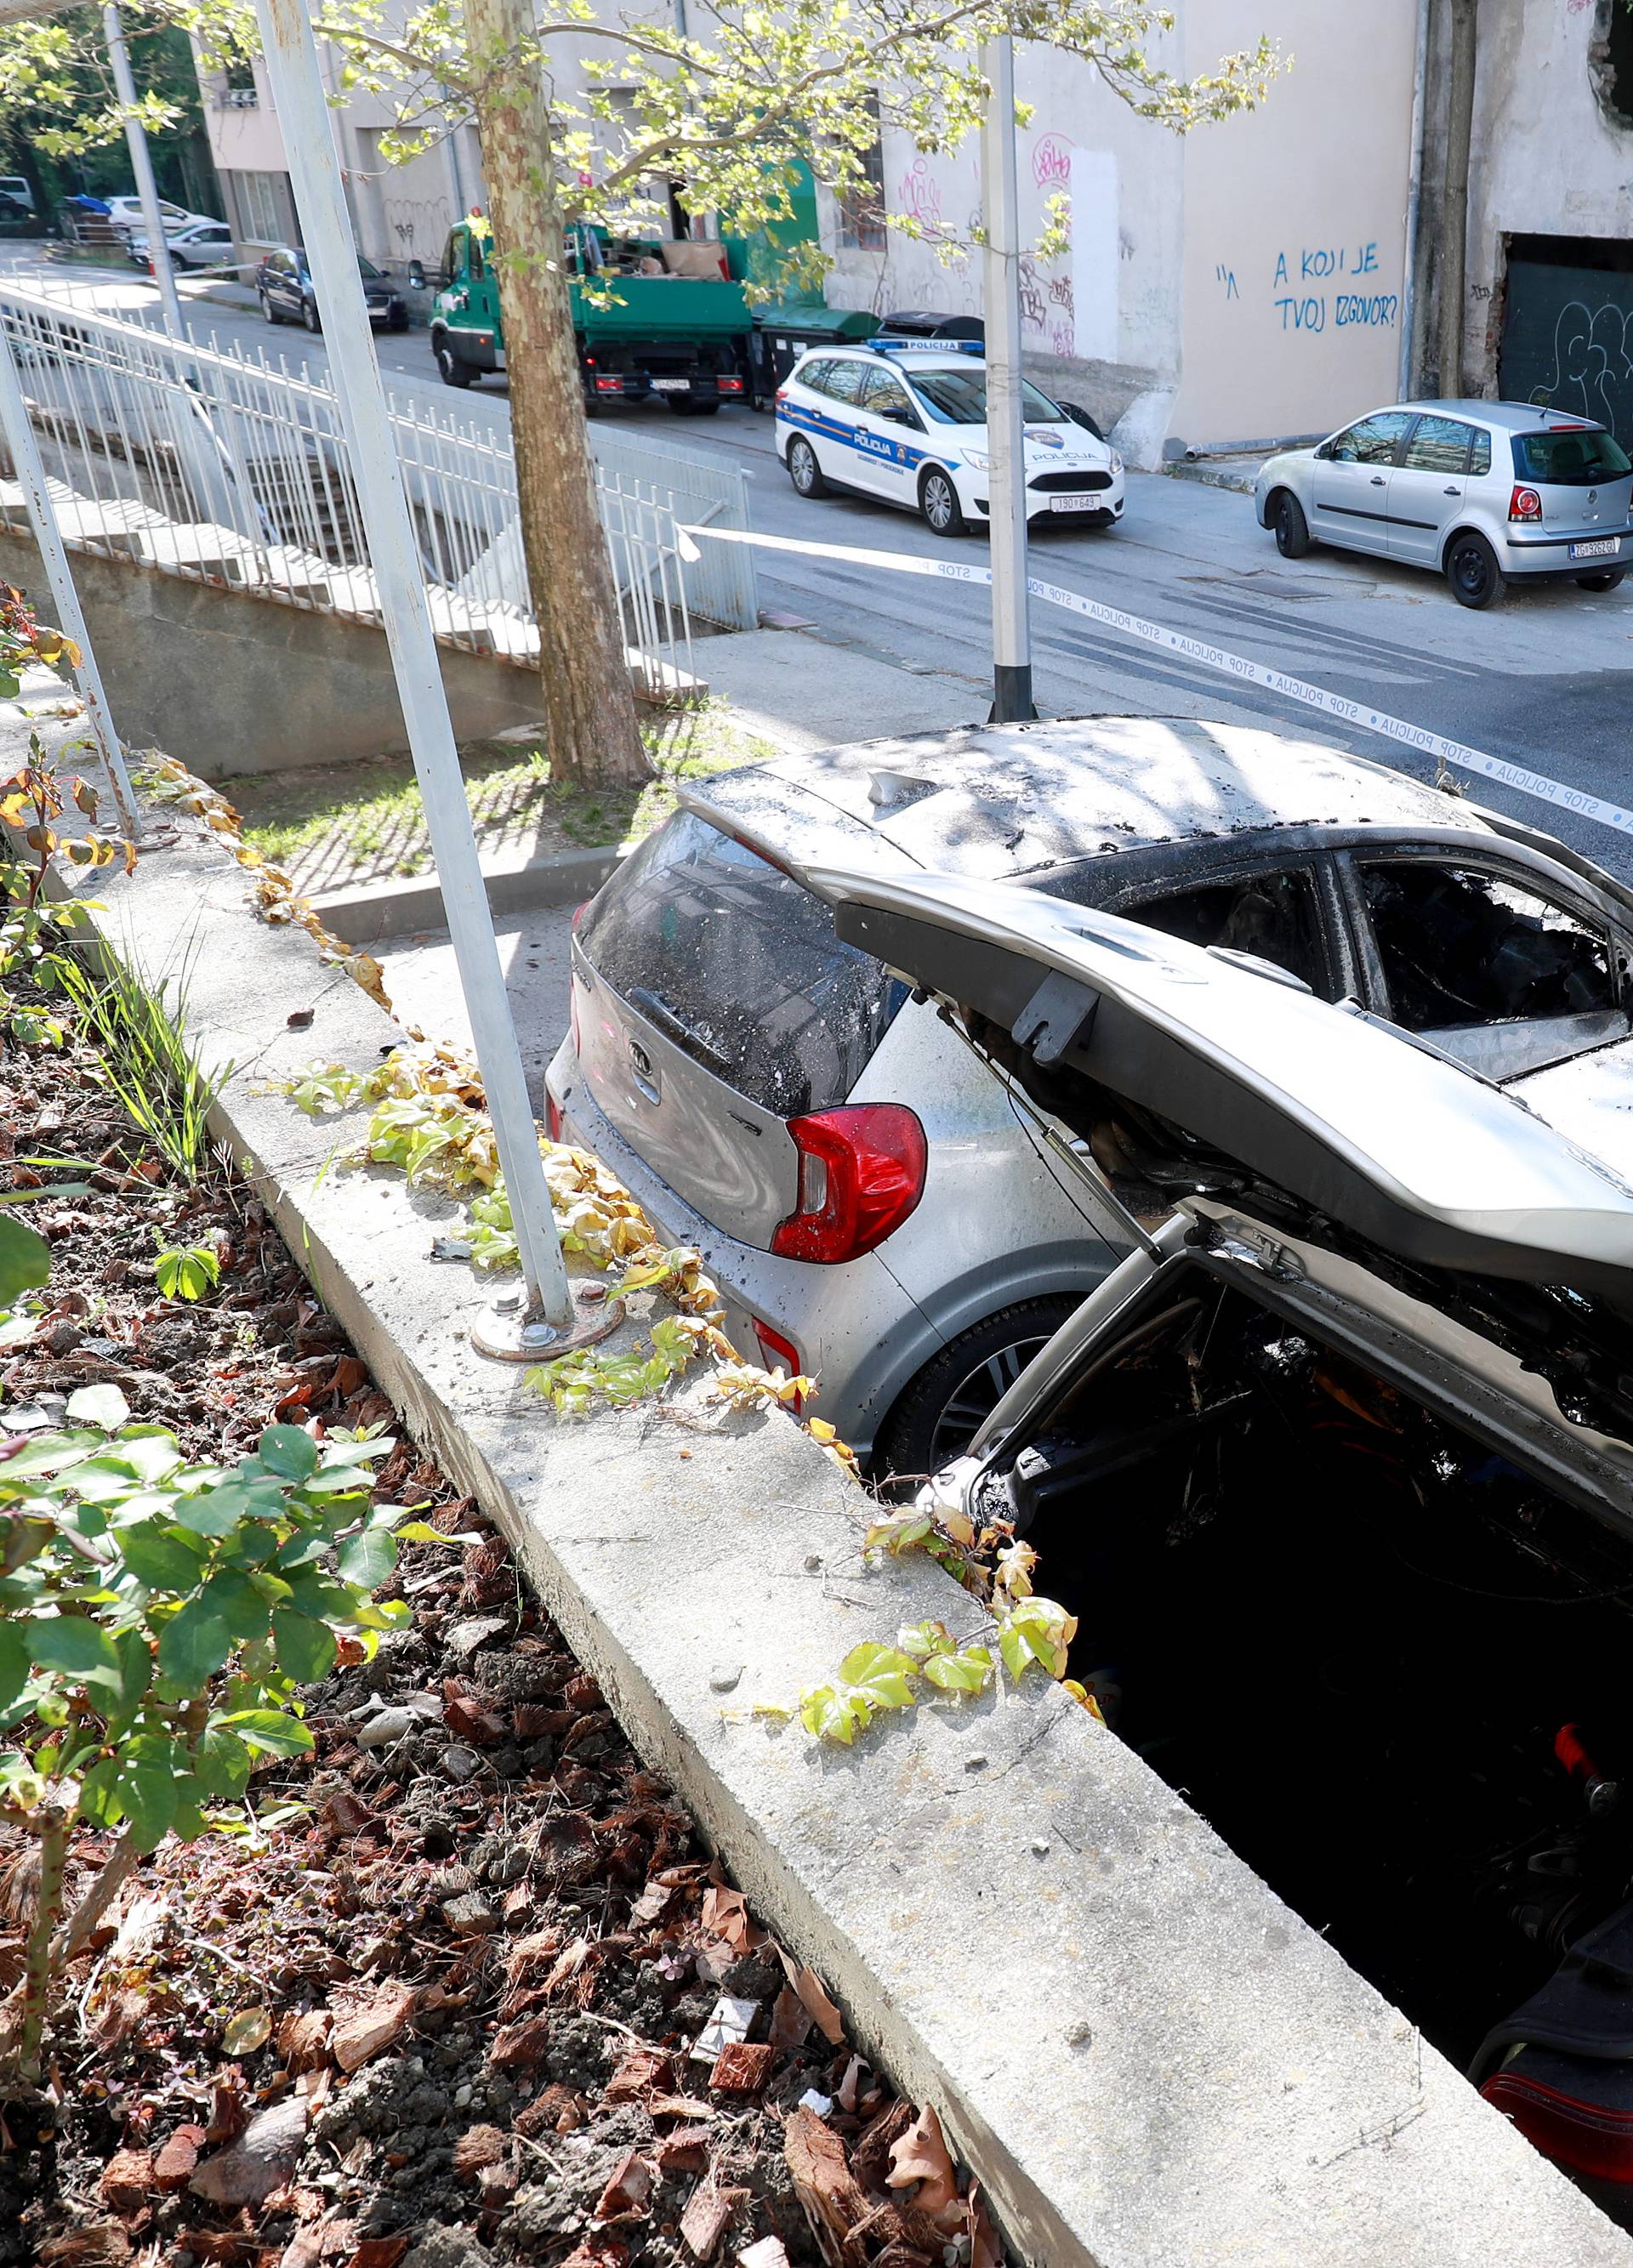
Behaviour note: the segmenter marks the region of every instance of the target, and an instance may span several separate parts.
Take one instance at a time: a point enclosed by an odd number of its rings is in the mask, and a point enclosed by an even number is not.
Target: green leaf
[[[286,1479],[301,1481],[319,1469],[319,1449],[312,1437],[300,1428],[286,1425],[276,1425],[264,1430],[258,1440],[256,1454],[269,1471]]]
[[[206,1729],[195,1746],[193,1758],[195,1774],[206,1793],[222,1800],[236,1800],[242,1796],[248,1781],[253,1761],[249,1751],[232,1730],[217,1724]]]
[[[899,1650],[867,1641],[853,1649],[840,1666],[840,1677],[846,1684],[864,1694],[872,1707],[890,1709],[913,1705],[915,1698],[910,1682],[919,1666]]]
[[[961,1692],[980,1692],[993,1677],[994,1665],[990,1648],[973,1645],[958,1653],[935,1653],[923,1665],[923,1674],[928,1683],[943,1690]]]
[[[863,1552],[882,1547],[891,1556],[900,1556],[903,1552],[925,1543],[933,1532],[935,1522],[929,1514],[911,1510],[891,1514],[873,1523],[864,1535]]]
[[[327,1675],[336,1657],[337,1645],[333,1632],[324,1624],[291,1609],[276,1610],[272,1616],[272,1629],[279,1669],[299,1683],[312,1683]]]
[[[159,1642],[158,1657],[160,1668],[184,1693],[197,1693],[229,1657],[236,1642],[233,1631],[223,1616],[201,1597],[188,1602],[166,1624]]]
[[[31,1666],[28,1648],[17,1624],[7,1621],[0,1621],[0,1710],[8,1709],[21,1693],[28,1679]]]
[[[1020,1601],[999,1624],[1000,1651],[1010,1676],[1017,1681],[1027,1668],[1036,1661],[1051,1677],[1059,1678],[1065,1675],[1070,1642],[1076,1631],[1076,1619],[1053,1602],[1031,1595]]]
[[[100,1384],[80,1388],[70,1396],[66,1406],[67,1417],[111,1433],[126,1421],[129,1414],[129,1403],[122,1391],[113,1384]]]
[[[847,1745],[853,1744],[857,1734],[871,1721],[871,1712],[862,1697],[834,1684],[811,1689],[801,1697],[800,1714],[802,1724],[814,1736]]]
[[[252,1577],[240,1569],[224,1568],[210,1576],[200,1594],[201,1603],[229,1625],[236,1640],[247,1644],[266,1634],[269,1627],[270,1604]]]
[[[310,1753],[314,1746],[312,1733],[299,1719],[284,1712],[267,1709],[248,1709],[229,1712],[211,1719],[214,1727],[229,1728],[249,1748],[270,1755],[293,1756]]]
[[[175,1743],[161,1736],[144,1734],[131,1741],[116,1761],[111,1789],[129,1819],[133,1836],[140,1850],[151,1851],[169,1830],[176,1811],[178,1750]]]
[[[25,1292],[45,1284],[49,1274],[50,1256],[48,1244],[33,1230],[0,1213],[0,1306],[8,1307]]]
[[[178,1497],[174,1508],[174,1519],[181,1526],[202,1535],[218,1537],[229,1534],[244,1519],[254,1515],[254,1494],[248,1484],[236,1479],[230,1479],[217,1487],[192,1495]]]
[[[160,1251],[154,1265],[158,1288],[164,1297],[196,1302],[216,1286],[220,1278],[220,1261],[213,1250],[203,1246],[181,1249],[166,1248]]]
[[[117,1544],[130,1572],[149,1589],[187,1594],[197,1587],[203,1571],[199,1554],[164,1525],[155,1521],[117,1530]]]
[[[103,1446],[100,1439],[90,1434],[55,1434],[39,1436],[0,1465],[0,1478],[8,1483],[23,1478],[33,1478],[59,1473],[78,1465]]]
[[[82,1616],[61,1616],[29,1617],[19,1625],[29,1656],[38,1668],[84,1681],[119,1685],[122,1666],[110,1637],[96,1623]]]
[[[396,1539],[388,1530],[366,1529],[347,1537],[336,1549],[336,1565],[343,1580],[371,1593],[391,1576],[397,1560]]]
[[[115,1635],[113,1642],[122,1667],[118,1693],[110,1705],[116,1715],[123,1717],[132,1715],[143,1699],[151,1678],[153,1660],[147,1636],[141,1628],[129,1628]]]

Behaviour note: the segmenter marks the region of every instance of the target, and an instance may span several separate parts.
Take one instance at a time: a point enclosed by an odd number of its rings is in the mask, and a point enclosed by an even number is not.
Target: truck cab
[[[610,401],[664,400],[677,414],[714,414],[722,401],[745,401],[751,394],[750,318],[743,285],[728,275],[725,251],[718,244],[663,239],[622,239],[581,224],[568,230],[564,247],[583,398],[590,415]],[[431,325],[433,350],[443,382],[459,388],[506,367],[499,284],[489,222],[475,216],[453,228],[445,248]]]

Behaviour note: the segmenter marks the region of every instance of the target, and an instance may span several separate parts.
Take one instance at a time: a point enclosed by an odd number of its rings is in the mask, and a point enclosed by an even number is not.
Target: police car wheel
[[[791,481],[797,493],[807,498],[819,498],[827,492],[827,485],[814,451],[807,440],[795,437],[790,446],[787,461]]]
[[[967,532],[967,524],[950,476],[940,468],[933,468],[923,475],[920,489],[920,504],[924,518],[934,532],[941,535],[956,537]]]

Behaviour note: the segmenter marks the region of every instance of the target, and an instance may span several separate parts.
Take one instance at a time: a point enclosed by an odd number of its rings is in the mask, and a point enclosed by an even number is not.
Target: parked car
[[[304,248],[281,247],[265,254],[255,272],[255,284],[262,318],[271,325],[287,320],[300,321],[310,333],[321,332],[321,322],[314,284]],[[358,264],[369,320],[373,326],[398,332],[408,328],[408,306],[398,288],[373,263],[359,254]]]
[[[139,197],[133,194],[113,196],[104,201],[107,215],[115,231],[122,236],[145,230],[145,217]],[[213,221],[213,217],[188,210],[162,198],[156,201],[166,238],[178,230]]]
[[[0,218],[14,222],[35,217],[36,210],[33,192],[26,177],[18,175],[0,175]]]
[[[171,260],[180,268],[217,268],[232,262],[234,243],[231,229],[222,222],[208,221],[190,224],[166,235],[166,248]],[[131,263],[144,271],[151,270],[150,239],[144,232],[130,235],[126,240]]]
[[[581,915],[573,946],[572,1028],[546,1076],[551,1130],[605,1158],[674,1242],[698,1245],[723,1291],[737,1343],[819,1380],[822,1411],[880,1472],[921,1473],[946,1459],[1121,1247],[1083,1195],[1076,1167],[927,1003],[836,937],[831,913],[791,870],[824,858],[1007,879],[1138,920],[1197,946],[1276,967],[1325,1001],[1349,1000],[1495,1079],[1525,1078],[1533,1104],[1580,1132],[1616,1110],[1616,1042],[1632,1032],[1633,895],[1578,855],[1533,831],[1379,766],[1267,732],[1189,720],[1105,719],[972,730],[839,747],[681,784],[682,809],[637,850]]]
[[[775,444],[796,490],[809,498],[839,487],[918,511],[938,535],[957,536],[989,517],[986,365],[979,349],[882,338],[849,347],[815,347],[802,356],[776,393]],[[1121,517],[1125,502],[1123,463],[1084,410],[1053,401],[1029,382],[1023,382],[1029,517],[1068,519],[1075,525],[1109,528]]]
[[[1115,1728],[1511,2118],[1625,2224],[1633,2216],[1633,1821],[1622,1800],[1633,1756],[1625,1668],[1633,1579],[1633,1187],[1511,1099],[1374,1020],[1121,919],[1004,882],[839,865],[826,842],[792,872],[835,907],[837,938],[920,989],[1068,1142],[1091,1193],[1122,1223],[1131,1254],[1050,1342],[920,1501],[1011,1524],[1040,1554],[1048,1592],[1080,1617],[1068,1665]]]
[[[1584,589],[1600,593],[1617,587],[1633,555],[1633,460],[1602,425],[1531,404],[1458,400],[1418,401],[1375,411],[1311,448],[1280,453],[1262,465],[1254,487],[1259,524],[1273,530],[1283,557],[1300,558],[1315,541],[1428,567],[1444,573],[1457,600],[1470,608],[1485,608],[1502,599],[1507,581],[1572,578]]]

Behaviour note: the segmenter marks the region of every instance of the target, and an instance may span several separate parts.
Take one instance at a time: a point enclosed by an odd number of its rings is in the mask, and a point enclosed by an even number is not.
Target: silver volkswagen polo
[[[1280,453],[1263,464],[1255,484],[1259,524],[1274,531],[1282,556],[1297,559],[1317,541],[1443,571],[1459,603],[1478,610],[1500,600],[1508,580],[1571,578],[1585,590],[1614,590],[1633,558],[1633,461],[1605,427],[1545,408],[1497,401],[1421,401],[1375,411],[1311,448]]]

